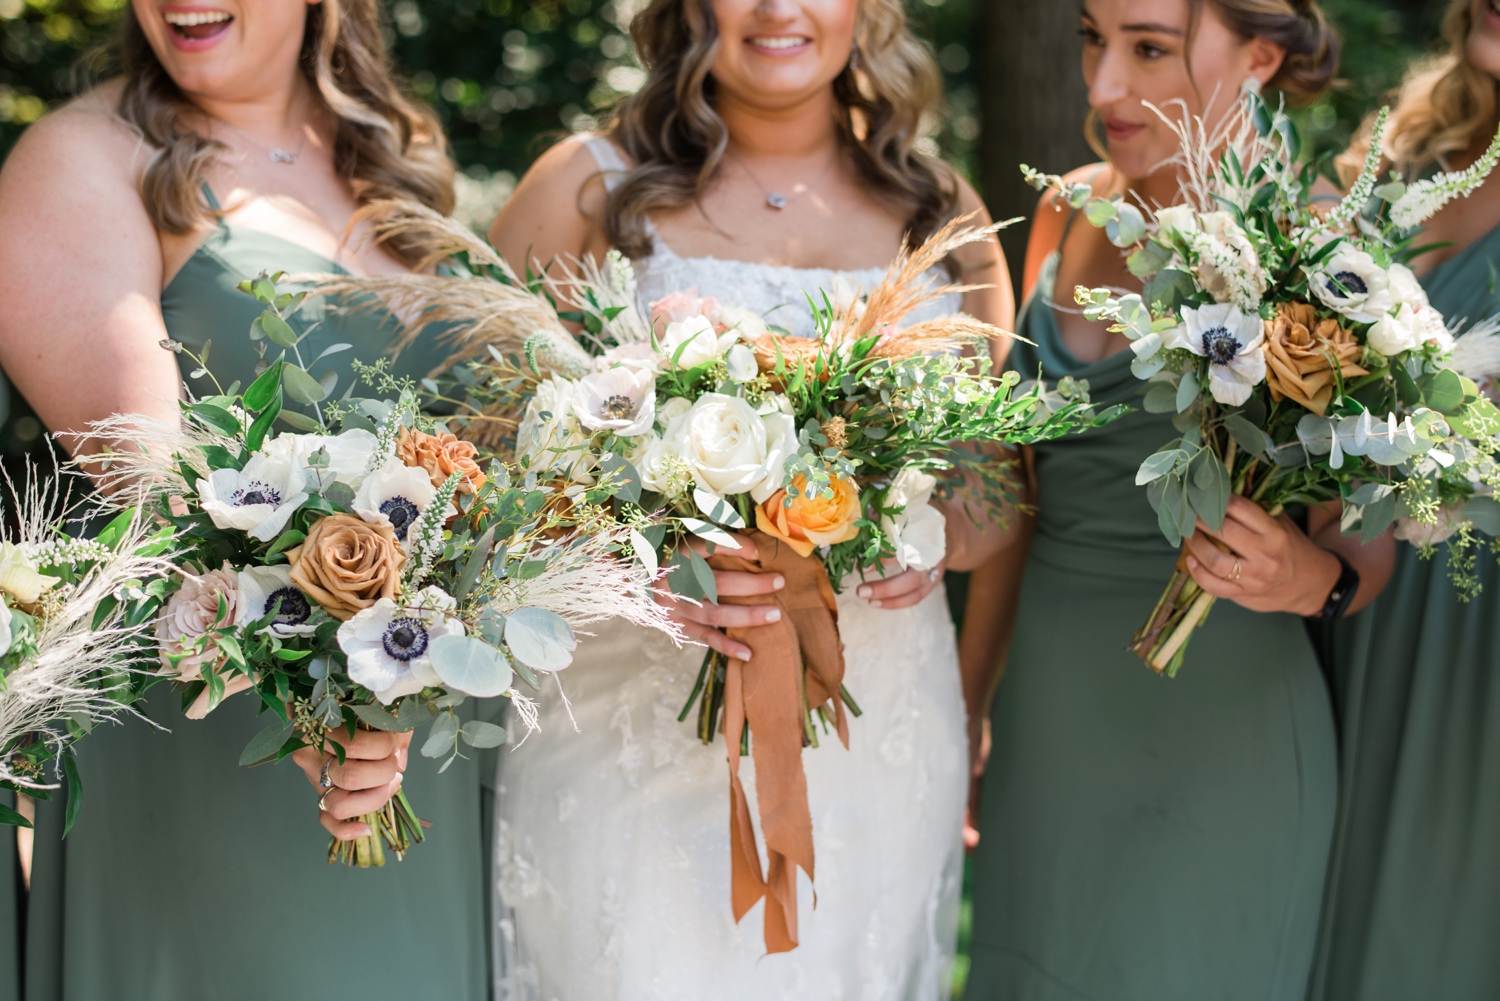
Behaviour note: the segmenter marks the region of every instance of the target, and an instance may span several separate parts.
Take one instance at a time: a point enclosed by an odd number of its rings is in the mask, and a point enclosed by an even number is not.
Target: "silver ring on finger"
[[[318,802],[319,810],[322,812],[328,812],[329,809],[326,804],[326,800],[334,790],[330,789],[320,796]]]
[[[324,760],[320,774],[319,787],[325,789],[330,789],[332,785],[330,771],[333,760],[330,756]]]
[[[943,573],[942,569],[938,568],[934,568],[928,571],[928,578],[930,582],[937,582],[941,577]]]

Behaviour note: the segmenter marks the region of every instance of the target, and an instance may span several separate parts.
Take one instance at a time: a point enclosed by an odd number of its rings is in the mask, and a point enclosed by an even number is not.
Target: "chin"
[[[1466,46],[1465,56],[1470,65],[1493,78],[1500,79],[1500,25],[1487,26],[1472,35]],[[1500,17],[1491,14],[1492,19],[1500,21]]]

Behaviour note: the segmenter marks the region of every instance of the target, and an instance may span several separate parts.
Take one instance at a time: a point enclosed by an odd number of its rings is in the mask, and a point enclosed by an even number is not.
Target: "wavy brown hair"
[[[713,107],[715,83],[709,71],[721,43],[710,0],[652,0],[632,21],[631,34],[640,60],[648,75],[642,88],[620,106],[610,134],[636,165],[610,195],[605,212],[606,233],[612,244],[632,259],[650,255],[653,245],[647,221],[651,211],[682,206],[701,198],[724,157],[729,131]],[[855,30],[855,56],[833,83],[839,139],[863,183],[906,214],[908,247],[920,245],[954,214],[958,188],[950,167],[918,150],[924,124],[937,113],[942,99],[941,77],[928,49],[911,34],[900,0],[859,0]]]
[[[300,64],[322,106],[335,117],[334,165],[362,205],[380,199],[411,198],[445,215],[454,205],[453,171],[441,126],[431,111],[407,98],[396,81],[381,31],[376,0],[326,0],[309,6]],[[140,133],[152,151],[139,182],[141,198],[154,225],[163,233],[186,234],[216,217],[200,191],[208,171],[226,146],[200,133],[205,116],[179,89],[158,59],[128,2],[114,56],[124,83],[117,110],[124,122]],[[408,260],[420,250],[392,240],[386,248]]]
[[[1475,0],[1453,0],[1442,22],[1443,51],[1417,63],[1407,72],[1385,133],[1385,165],[1398,167],[1408,179],[1434,163],[1446,168],[1448,155],[1471,150],[1490,135],[1495,123],[1500,83],[1467,61],[1465,47],[1474,26]],[[1350,147],[1335,160],[1339,175],[1347,188],[1357,176],[1368,150],[1374,115],[1367,118]]]

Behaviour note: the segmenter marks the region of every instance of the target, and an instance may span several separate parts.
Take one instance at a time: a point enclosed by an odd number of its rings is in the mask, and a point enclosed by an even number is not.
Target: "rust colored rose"
[[[439,487],[456,471],[463,476],[458,488],[459,493],[473,494],[487,479],[475,459],[477,452],[475,445],[446,432],[434,436],[414,429],[402,430],[396,444],[397,455],[405,465],[424,469],[428,474],[434,487]]]
[[[1317,320],[1314,308],[1306,303],[1282,303],[1274,319],[1264,321],[1264,342],[1267,367],[1267,383],[1275,400],[1290,398],[1310,411],[1323,415],[1330,401],[1335,387],[1334,364],[1344,379],[1368,374],[1358,363],[1363,351],[1351,332],[1332,319]]]
[[[787,490],[778,490],[756,508],[757,527],[762,531],[785,541],[801,556],[809,556],[816,547],[852,540],[859,533],[855,524],[861,513],[858,490],[852,481],[838,478],[831,479],[832,498],[819,492],[807,497],[805,477],[799,475],[793,480],[800,493],[787,506]]]
[[[314,523],[304,544],[289,552],[292,581],[313,598],[334,618],[345,621],[382,598],[395,598],[401,569],[405,561],[405,555],[390,525],[370,525],[357,516],[339,513],[325,517]]]

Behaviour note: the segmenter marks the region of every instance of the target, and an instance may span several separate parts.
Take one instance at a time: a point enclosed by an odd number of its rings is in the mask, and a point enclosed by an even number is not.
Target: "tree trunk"
[[[1084,140],[1083,127],[1088,110],[1085,86],[1082,79],[1078,4],[1064,0],[981,0],[978,81],[983,128],[979,143],[980,178],[986,202],[995,220],[1022,216],[1027,220],[1002,231],[1000,235],[1018,297],[1030,218],[1039,194],[1023,182],[1017,165],[1024,163],[1049,173],[1062,173],[1098,159]]]

